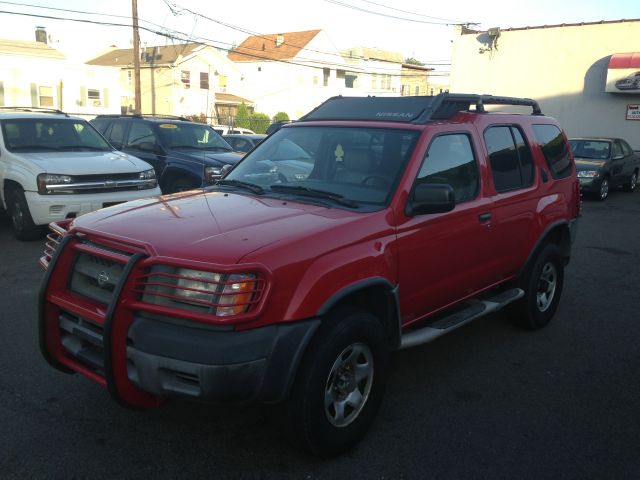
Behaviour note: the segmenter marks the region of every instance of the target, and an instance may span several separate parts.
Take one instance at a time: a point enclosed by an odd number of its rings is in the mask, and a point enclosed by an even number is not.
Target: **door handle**
[[[491,213],[483,213],[479,215],[479,220],[481,223],[485,223],[490,221],[492,216]]]

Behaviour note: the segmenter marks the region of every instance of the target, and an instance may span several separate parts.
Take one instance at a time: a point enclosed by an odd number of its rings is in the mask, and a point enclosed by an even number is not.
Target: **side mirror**
[[[423,214],[443,213],[455,209],[455,198],[453,188],[447,184],[431,184],[423,183],[416,185],[407,203],[405,210],[407,215],[411,216]]]
[[[221,174],[220,178],[224,178],[233,167],[233,165],[229,164],[225,164],[221,169]]]

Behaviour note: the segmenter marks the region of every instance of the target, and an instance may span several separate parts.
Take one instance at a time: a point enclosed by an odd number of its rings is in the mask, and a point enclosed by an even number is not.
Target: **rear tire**
[[[550,321],[558,307],[563,286],[564,274],[564,262],[559,247],[551,243],[542,247],[533,263],[526,270],[520,282],[520,286],[525,292],[525,296],[507,307],[507,314],[514,323],[531,330],[535,330],[545,327]]]
[[[389,351],[384,329],[379,321],[369,313],[355,308],[339,308],[325,319],[306,353],[297,375],[290,398],[284,403],[283,416],[284,426],[291,442],[296,446],[301,447],[318,456],[332,456],[348,450],[361,440],[372,423],[380,406],[384,391]]]
[[[33,240],[43,236],[45,230],[43,226],[39,226],[35,224],[32,218],[23,190],[18,187],[14,187],[9,190],[7,194],[7,203],[8,211],[15,236],[20,240]]]

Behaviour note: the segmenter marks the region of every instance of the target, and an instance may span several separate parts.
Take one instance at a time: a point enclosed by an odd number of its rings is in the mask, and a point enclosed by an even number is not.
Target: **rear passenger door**
[[[490,125],[483,133],[494,190],[492,197],[491,260],[488,268],[495,273],[498,279],[503,279],[516,273],[522,265],[528,254],[530,239],[535,226],[538,197],[535,193],[536,170],[534,166],[532,151],[521,128],[516,125]]]

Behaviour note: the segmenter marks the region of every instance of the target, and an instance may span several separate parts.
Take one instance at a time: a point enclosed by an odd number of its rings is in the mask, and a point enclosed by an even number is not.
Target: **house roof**
[[[307,44],[322,30],[310,30],[306,31],[251,36],[246,39],[235,49],[228,54],[228,58],[235,62],[248,62],[282,60],[292,59],[297,56],[299,52],[307,46]],[[278,41],[282,39],[282,44]]]
[[[141,58],[140,65],[169,65],[174,64],[179,57],[187,56],[203,45],[195,43],[186,43],[163,46],[149,47],[140,49]],[[113,49],[85,63],[92,65],[111,66],[131,66],[134,62],[133,49]]]
[[[22,56],[30,56],[45,57],[55,59],[64,59],[66,58],[64,54],[42,42],[30,41],[25,41],[9,39],[0,39],[0,53]]]
[[[252,105],[255,103],[250,100],[232,94],[224,93],[215,93],[216,103],[236,104],[240,105],[239,104],[243,103],[248,105]]]
[[[361,46],[357,46],[341,51],[341,53],[346,59],[354,58],[358,60],[376,60],[385,62],[400,63],[404,63],[404,58],[401,53],[374,48]]]

